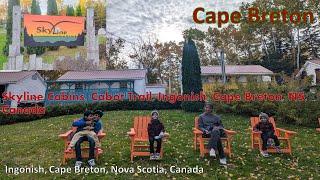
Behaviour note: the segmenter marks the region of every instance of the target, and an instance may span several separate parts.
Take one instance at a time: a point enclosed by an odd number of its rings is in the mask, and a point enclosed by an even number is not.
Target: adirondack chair
[[[151,117],[147,116],[136,116],[138,117],[134,117],[134,127],[130,129],[132,130],[129,132],[127,132],[131,140],[131,160],[132,162],[135,156],[150,156],[149,147],[149,140],[147,128],[151,120]],[[161,159],[163,156],[163,148],[164,142],[168,139],[169,135],[168,133],[165,133],[164,136],[160,154]]]
[[[207,153],[210,151],[206,148],[205,147],[205,142],[206,142],[210,139],[202,137],[203,132],[198,128],[199,126],[199,118],[197,117],[195,117],[193,132],[194,134],[194,140],[193,138],[194,144],[194,150],[197,150],[198,145],[199,146],[200,154],[201,157],[204,157],[205,153]],[[225,147],[224,148],[224,153],[230,157],[232,156],[232,151],[231,144],[233,136],[237,133],[236,132],[231,130],[224,129],[225,133],[226,133],[227,137],[221,138],[221,140]]]
[[[59,136],[64,142],[64,148],[63,155],[62,164],[65,165],[67,160],[70,159],[72,159],[76,157],[75,150],[69,151],[67,151],[67,148],[71,140],[77,129],[76,127],[71,127],[71,129],[65,133],[59,135]],[[89,156],[89,149],[88,142],[86,146],[83,145],[87,142],[84,142],[82,145],[82,152],[81,154],[83,158],[88,158]],[[103,153],[103,150],[100,148],[95,148],[95,157],[98,161],[99,156]],[[104,131],[102,130],[98,133],[98,137],[100,140],[106,136],[106,133],[102,132]],[[75,119],[74,121],[76,121]]]
[[[317,131],[320,132],[320,118],[318,118],[319,124],[319,128],[316,128]]]
[[[281,147],[281,152],[284,153],[286,153],[292,155],[291,141],[290,140],[292,136],[296,134],[296,132],[287,130],[281,128],[277,128],[273,117],[270,117],[269,120],[273,125],[275,130],[275,134],[278,138],[280,142],[280,145],[284,143],[286,146],[282,148]],[[262,148],[262,145],[261,132],[255,132],[253,129],[256,124],[260,122],[260,121],[259,117],[252,117],[250,118],[251,122],[251,129],[250,127],[251,133],[251,139],[252,149],[258,148],[261,152]],[[267,151],[270,153],[277,153],[277,150],[273,147],[268,147]]]

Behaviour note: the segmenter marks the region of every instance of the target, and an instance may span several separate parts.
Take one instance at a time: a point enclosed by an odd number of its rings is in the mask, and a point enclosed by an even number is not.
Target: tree
[[[69,57],[67,57],[63,58],[65,59],[59,60],[54,61],[54,69],[57,70],[68,70],[81,71],[98,70],[98,68],[95,64],[94,65],[92,60],[88,61],[84,58],[81,56],[77,59],[76,59]]]
[[[32,3],[32,0],[21,0],[21,8],[23,12],[28,13],[30,11],[30,7]]]
[[[124,40],[119,38],[114,40],[112,38],[108,38],[107,41],[107,43],[103,43],[99,45],[99,59],[100,59],[106,62],[106,69],[128,69],[127,62],[120,57],[121,50],[124,48],[124,44],[125,42]]]
[[[74,10],[73,6],[67,6],[67,10],[66,15],[69,16],[74,16],[75,12],[74,14]]]
[[[95,15],[94,19],[95,23],[95,29],[98,30],[101,28],[105,28],[106,26],[106,3],[104,1],[100,1],[100,0],[94,3],[94,11]]]
[[[40,15],[41,13],[41,9],[39,4],[40,3],[36,1],[38,0],[32,0],[31,10],[31,14]]]
[[[140,67],[138,68],[143,68],[147,69],[147,73],[148,83],[157,83],[157,80],[159,76],[157,75],[157,71],[156,67],[158,67],[158,63],[156,59],[156,50],[153,45],[153,41],[149,38],[147,41],[140,39],[140,41],[136,43],[132,46],[133,52],[134,53],[130,54],[130,58]]]
[[[13,6],[18,5],[19,7],[20,3],[20,0],[9,0],[8,5],[8,9],[7,7],[8,11],[7,17],[6,32],[6,43],[3,49],[3,52],[7,57],[9,53],[9,46],[12,42],[12,18]]]
[[[201,90],[202,92],[201,72],[200,65],[200,61],[199,57],[195,43],[192,39],[189,38],[185,43],[183,48],[182,67],[182,75],[183,93],[186,94],[190,94],[191,92],[196,93],[200,93]]]
[[[79,4],[76,8],[76,16],[83,16],[82,9],[81,11],[81,7]]]
[[[57,4],[56,0],[48,0],[47,3],[47,14],[50,15],[57,15],[59,14],[57,6]]]

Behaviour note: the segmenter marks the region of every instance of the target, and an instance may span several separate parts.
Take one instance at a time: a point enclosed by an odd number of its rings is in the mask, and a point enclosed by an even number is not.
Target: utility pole
[[[298,39],[298,46],[297,44],[298,48],[297,57],[297,63],[296,61],[297,65],[297,69],[299,70],[300,68],[300,64],[299,66],[300,62],[300,43],[299,30],[300,32],[299,27],[297,32],[298,34],[297,33]]]
[[[222,71],[220,72],[222,72],[222,76],[223,84],[226,84],[226,78],[225,65],[224,56],[224,52],[223,48],[220,52],[220,56],[221,64]]]

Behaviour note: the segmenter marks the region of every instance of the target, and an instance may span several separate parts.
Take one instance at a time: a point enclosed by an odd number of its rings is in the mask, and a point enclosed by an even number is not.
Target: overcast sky
[[[193,22],[192,15],[195,8],[200,6],[212,11],[234,11],[241,3],[245,1],[247,2],[252,0],[126,0],[110,0],[108,4],[107,15],[107,30],[130,41],[136,41],[141,36],[155,36],[161,41],[167,41],[172,40],[179,41],[183,40],[182,35],[182,30],[192,27],[196,27],[202,29],[207,29],[209,25],[197,25]]]

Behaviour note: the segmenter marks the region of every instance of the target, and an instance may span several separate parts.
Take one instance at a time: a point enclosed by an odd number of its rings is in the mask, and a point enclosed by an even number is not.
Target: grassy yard
[[[249,117],[236,116],[229,114],[221,115],[225,126],[238,132],[234,139],[233,147],[234,155],[231,159],[228,159],[229,165],[227,168],[219,166],[218,161],[207,157],[203,159],[199,158],[199,152],[194,151],[192,145],[192,128],[194,124],[194,118],[195,114],[178,111],[160,111],[160,116],[165,125],[166,129],[170,134],[170,140],[164,145],[165,151],[164,159],[159,162],[149,161],[148,158],[135,158],[134,163],[130,163],[130,143],[129,138],[125,135],[133,123],[133,117],[137,115],[145,115],[150,113],[150,111],[114,111],[107,112],[103,118],[104,128],[107,132],[107,136],[104,140],[102,145],[105,150],[104,154],[98,163],[98,167],[117,165],[120,167],[134,167],[141,166],[146,167],[161,166],[168,169],[174,165],[180,167],[193,167],[198,166],[204,168],[204,173],[200,174],[118,174],[66,174],[62,175],[56,174],[36,174],[10,175],[4,174],[4,165],[16,167],[31,166],[41,166],[47,168],[50,166],[60,166],[63,146],[63,142],[58,138],[58,134],[67,131],[73,119],[81,117],[77,115],[58,117],[30,122],[4,126],[0,126],[0,133],[1,143],[0,154],[1,160],[0,179],[11,179],[15,178],[24,179],[52,179],[56,178],[77,179],[123,179],[138,178],[157,179],[161,178],[180,179],[270,179],[320,179],[320,134],[313,129],[301,127],[284,125],[277,125],[290,130],[298,131],[298,135],[293,138],[292,144],[294,152],[292,157],[287,155],[273,155],[269,158],[262,158],[257,150],[251,150],[250,146],[249,121]],[[66,167],[74,165],[74,161],[69,161]]]
[[[0,29],[0,71],[3,67],[3,63],[7,61],[7,57],[4,55],[3,54],[2,50],[5,45],[6,39],[6,34],[4,30]]]

